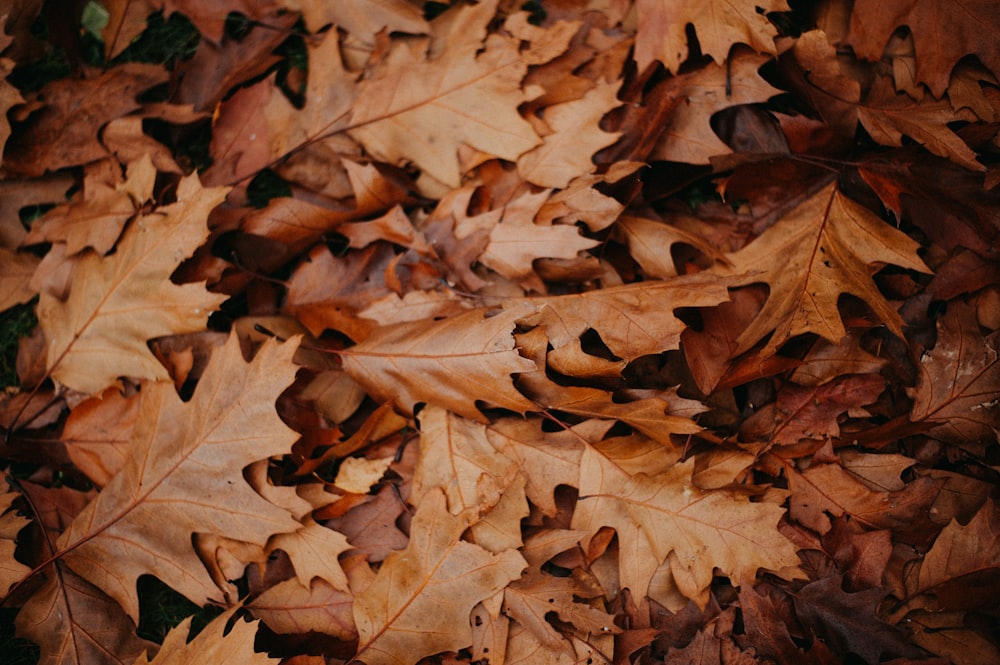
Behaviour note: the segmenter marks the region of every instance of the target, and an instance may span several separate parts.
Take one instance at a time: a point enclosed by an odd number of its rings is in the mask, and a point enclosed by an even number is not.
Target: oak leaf
[[[838,575],[821,579],[807,585],[792,595],[799,620],[838,654],[855,653],[870,663],[879,662],[881,654],[886,653],[909,658],[921,658],[927,654],[910,642],[904,630],[885,621],[876,614],[876,606],[888,593],[881,588],[874,588],[854,593],[848,593],[842,590],[842,577]]]
[[[90,252],[83,256],[75,269],[69,297],[64,303],[46,292],[42,294],[38,307],[38,318],[48,340],[47,366],[53,378],[71,388],[89,394],[95,394],[116,383],[120,375],[165,381],[169,375],[148,349],[147,342],[151,338],[203,329],[210,313],[224,300],[225,296],[210,294],[199,284],[175,285],[168,280],[175,268],[208,237],[206,219],[210,210],[223,201],[226,193],[224,189],[203,189],[195,176],[188,176],[179,185],[177,202],[136,220],[127,230],[113,255],[104,258]]]
[[[131,62],[114,67],[94,78],[81,80],[62,79],[48,83],[38,94],[44,105],[7,143],[3,164],[7,170],[30,176],[37,176],[66,167],[79,166],[107,157],[109,153],[100,140],[101,129],[112,120],[139,109],[141,105],[136,99],[139,94],[156,85],[166,82],[169,76],[163,66]]]
[[[271,665],[280,661],[270,658],[267,654],[254,652],[254,640],[257,630],[256,622],[249,623],[237,618],[231,631],[226,634],[225,629],[235,612],[228,611],[215,618],[194,638],[187,642],[193,618],[188,617],[167,634],[159,651],[151,662],[145,654],[135,660],[135,665],[187,665],[191,663],[215,663],[236,662],[248,665]]]
[[[211,151],[215,161],[203,176],[207,184],[235,184],[278,162],[281,158],[306,145],[343,130],[355,96],[356,75],[345,69],[336,31],[329,31],[320,43],[311,42],[307,45],[310,67],[305,93],[306,101],[302,109],[296,109],[276,85],[273,76],[237,92],[220,106],[212,137]]]
[[[324,526],[307,517],[303,521],[302,526],[294,531],[275,535],[268,542],[268,551],[281,550],[287,554],[293,565],[298,582],[304,588],[308,588],[311,580],[319,578],[337,590],[346,591],[348,587],[348,580],[336,557],[351,548],[345,535]]]
[[[621,542],[622,558],[635,549],[637,541],[646,541],[656,562],[668,561],[675,580],[682,593],[703,606],[708,600],[709,589],[715,569],[733,578],[734,584],[751,583],[760,567],[775,572],[798,565],[795,548],[775,527],[783,512],[777,505],[751,502],[746,498],[726,491],[703,492],[690,482],[695,460],[678,463],[666,471],[652,476],[643,473],[629,474],[589,445],[584,451],[580,466],[579,501],[573,517],[572,528],[586,530],[592,535],[603,526],[614,527]],[[640,597],[646,594],[650,579],[629,579],[623,559],[622,585]]]
[[[655,147],[649,158],[697,164],[708,164],[713,157],[733,152],[712,129],[711,116],[718,111],[736,105],[763,102],[780,92],[759,75],[758,70],[768,60],[766,56],[735,50],[725,65],[710,63],[692,73],[684,74],[677,94],[685,101],[669,118]]]
[[[431,654],[468,647],[472,644],[470,616],[475,605],[494,594],[519,576],[527,564],[518,552],[512,549],[497,555],[459,539],[473,516],[466,514],[452,516],[447,509],[445,495],[435,489],[426,495],[415,515],[409,544],[405,550],[394,552],[387,557],[372,583],[355,599],[354,614],[359,634],[358,659],[370,665],[406,665]]]
[[[637,0],[636,9],[638,15],[635,51],[635,56],[640,72],[655,60],[660,60],[669,71],[676,72],[689,53],[686,25],[693,24],[702,53],[710,56],[719,63],[726,58],[733,44],[746,43],[760,53],[777,53],[774,41],[777,31],[766,18],[766,12],[782,11],[788,8],[784,0],[741,0],[737,2],[718,0],[703,2],[696,0]]]
[[[352,611],[354,596],[348,591],[336,588],[319,576],[306,586],[296,579],[290,579],[273,585],[251,601],[246,606],[256,618],[260,619],[272,630],[278,633],[299,634],[313,631],[333,636],[346,642],[357,638]]]
[[[384,486],[374,498],[350,509],[346,514],[330,519],[326,523],[329,527],[345,535],[353,548],[364,553],[366,560],[373,562],[381,562],[391,551],[403,549],[409,540],[397,525],[397,521],[405,510],[406,506],[391,486]]]
[[[433,22],[430,39],[399,39],[358,87],[358,96],[351,110],[350,133],[374,158],[394,164],[412,162],[435,180],[450,187],[458,187],[462,174],[458,156],[459,147],[466,145],[494,156],[514,161],[541,142],[532,128],[517,112],[517,106],[527,100],[519,85],[528,67],[519,54],[516,41],[494,33],[486,36],[486,26],[496,13],[497,0],[492,0],[473,6],[456,7]]]
[[[6,492],[0,495],[0,597],[5,596],[11,587],[31,572],[31,568],[20,562],[14,557],[17,535],[30,521],[26,518],[18,515],[16,511],[10,509],[13,502],[19,495],[15,492]]]
[[[1000,427],[1000,401],[996,398],[1000,386],[1000,334],[981,335],[975,307],[960,301],[953,301],[944,315],[938,321],[938,339],[934,348],[924,353],[921,359],[917,384],[913,392],[914,404],[910,416],[912,420],[939,423],[931,431],[933,435],[947,441],[967,444],[978,441],[995,441],[995,433]]]
[[[39,643],[41,650],[40,665],[120,665],[131,662],[144,653],[156,651],[157,645],[135,635],[136,627],[119,605],[99,588],[89,583],[60,562],[46,571],[45,583],[20,610],[15,620],[18,635]]]
[[[102,393],[79,404],[72,410],[64,426],[61,438],[74,465],[98,487],[104,487],[122,468],[128,455],[129,442],[138,416],[139,404],[141,400],[138,396],[126,397],[114,388],[109,388]]]
[[[959,60],[969,55],[975,55],[987,68],[1000,75],[1000,48],[990,35],[1000,28],[1000,19],[991,0],[966,0],[957,7],[951,2],[936,0],[917,2],[913,0],[896,0],[891,2],[853,6],[847,40],[860,57],[876,61],[881,59],[890,37],[897,28],[905,25],[913,35],[916,58],[916,77],[919,82],[926,83],[935,97],[942,97],[949,83],[953,68]]]
[[[31,285],[32,276],[40,262],[37,258],[31,255],[12,251],[0,245],[0,263],[5,267],[0,275],[0,312],[16,305],[27,302],[33,298],[37,292]]]
[[[621,133],[604,132],[599,126],[604,115],[621,104],[615,95],[620,84],[616,82],[598,83],[581,98],[546,107],[544,121],[552,133],[543,136],[542,144],[521,156],[517,161],[519,173],[529,182],[543,187],[566,188],[574,178],[591,173],[595,168],[591,158],[593,154],[615,142]]]
[[[845,293],[859,297],[867,303],[878,318],[897,336],[902,337],[902,318],[879,291],[871,277],[872,270],[888,263],[919,272],[930,272],[916,254],[917,243],[841,193],[835,183],[831,183],[787,214],[744,249],[728,255],[733,267],[717,270],[725,274],[745,274],[735,279],[739,285],[765,281],[770,287],[768,298],[757,317],[737,339],[737,353],[743,352],[773,330],[765,351],[772,353],[794,336],[810,331],[837,345],[846,334],[837,305],[839,297]]]
[[[984,607],[993,603],[988,584],[977,583],[978,579],[994,579],[1000,566],[1000,511],[993,499],[988,499],[969,523],[963,526],[954,519],[944,528],[922,561],[916,582],[915,593],[929,593],[935,596],[935,610],[975,609],[977,603]]]
[[[124,467],[70,525],[57,542],[67,565],[114,598],[134,620],[139,609],[135,582],[140,575],[150,574],[200,604],[219,592],[191,545],[191,533],[202,531],[262,544],[274,533],[294,530],[298,523],[284,510],[263,499],[248,485],[241,474],[243,467],[263,458],[287,452],[297,436],[283,424],[272,407],[279,394],[291,381],[296,368],[290,361],[296,345],[267,342],[249,365],[243,359],[235,334],[212,357],[190,403],[182,402],[169,383],[146,384]],[[119,563],[111,569],[105,563],[111,559]]]
[[[404,323],[378,328],[361,343],[341,352],[345,370],[379,401],[394,401],[402,411],[411,413],[416,402],[425,402],[443,407],[472,420],[483,422],[484,417],[475,404],[476,400],[523,413],[534,408],[534,404],[515,389],[510,374],[534,371],[535,364],[517,354],[512,333],[516,320],[525,316],[528,306],[506,310],[487,319],[485,310],[475,310],[441,321],[426,320]]]

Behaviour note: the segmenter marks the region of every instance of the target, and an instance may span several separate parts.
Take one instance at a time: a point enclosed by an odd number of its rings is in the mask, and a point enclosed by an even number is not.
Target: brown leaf
[[[86,164],[106,157],[108,153],[99,140],[100,131],[109,121],[141,108],[136,98],[140,93],[167,80],[169,75],[161,66],[141,63],[127,63],[111,68],[96,78],[82,80],[60,79],[46,85],[39,94],[43,109],[31,116],[27,124],[8,143],[4,158],[4,165],[7,169],[31,177],[64,168]]]
[[[810,629],[816,637],[825,641],[835,653],[844,654],[850,652],[859,655],[867,662],[879,662],[882,653],[918,659],[926,655],[923,651],[912,644],[903,630],[882,620],[876,613],[876,606],[887,593],[879,587],[855,593],[846,593],[841,589],[841,576],[832,576],[810,583],[793,595],[796,611],[803,624]]]
[[[447,511],[445,495],[440,490],[427,493],[414,519],[410,542],[405,550],[391,553],[386,559],[372,583],[356,598],[354,615],[360,637],[357,658],[371,665],[404,665],[438,652],[463,648],[472,645],[470,615],[474,606],[497,592],[519,576],[526,564],[520,554],[512,549],[495,556],[479,547],[460,540],[461,533],[469,526],[469,515],[453,516]]]
[[[916,254],[917,243],[885,223],[870,211],[840,193],[833,182],[785,216],[744,249],[728,256],[734,267],[719,271],[725,274],[749,274],[735,280],[740,284],[767,282],[771,288],[767,301],[755,320],[738,338],[738,352],[745,351],[772,330],[773,334],[766,348],[772,353],[793,336],[812,331],[836,345],[846,334],[837,305],[840,294],[848,293],[864,300],[884,324],[896,335],[902,337],[902,319],[879,291],[870,277],[872,264],[892,264],[920,272],[929,271]]]
[[[794,546],[774,528],[783,511],[779,507],[765,503],[751,503],[744,497],[725,491],[704,492],[689,483],[694,461],[678,463],[665,472],[653,476],[626,473],[589,446],[584,450],[580,471],[580,499],[573,517],[572,529],[586,529],[593,535],[600,527],[609,526],[617,531],[623,554],[634,549],[636,540],[647,540],[657,562],[669,561],[675,579],[683,594],[702,605],[708,600],[708,589],[715,569],[732,577],[735,584],[751,583],[760,567],[775,571],[799,565]],[[649,580],[626,578],[621,583],[639,597],[645,595]]]
[[[99,487],[104,487],[122,468],[128,455],[128,448],[139,411],[140,396],[126,397],[115,388],[109,388],[102,393],[79,404],[73,409],[66,421],[61,437],[66,446],[68,454],[74,465]]]
[[[291,381],[295,368],[290,361],[295,345],[267,343],[249,365],[244,362],[235,335],[214,354],[191,402],[181,402],[170,384],[159,383],[146,385],[124,468],[71,524],[58,541],[64,559],[73,569],[110,594],[133,617],[139,617],[135,581],[142,574],[153,574],[177,591],[200,603],[220,593],[190,546],[192,532],[203,531],[263,544],[272,533],[291,531],[298,525],[287,512],[260,497],[242,478],[242,468],[254,461],[285,452],[296,437],[278,418],[272,407],[278,395]],[[120,564],[110,569],[105,562],[115,560]]]
[[[763,102],[780,92],[761,77],[757,71],[770,58],[736,49],[725,65],[710,63],[690,74],[683,74],[684,82],[678,93],[685,101],[670,117],[649,158],[697,164],[708,164],[711,157],[728,154],[733,151],[713,131],[710,119],[715,112],[734,105]]]
[[[18,634],[34,641],[41,646],[40,665],[124,665],[143,658],[143,654],[157,652],[157,645],[135,635],[135,626],[119,605],[99,588],[87,582],[60,562],[47,570],[45,583],[20,610],[15,621]]]
[[[485,153],[513,161],[541,142],[531,127],[515,110],[526,98],[519,86],[527,68],[513,40],[493,33],[483,42],[487,23],[495,14],[496,0],[474,6],[456,7],[432,24],[432,36],[428,39],[397,40],[389,52],[359,86],[358,97],[351,109],[350,134],[378,159],[394,164],[413,163],[436,181],[450,187],[459,186],[462,173],[457,154],[459,146],[467,145]]]
[[[71,388],[94,395],[116,382],[120,376],[163,380],[169,378],[166,370],[150,352],[146,344],[153,337],[200,330],[224,297],[208,293],[201,284],[175,285],[169,281],[170,273],[209,235],[205,222],[209,211],[225,198],[225,190],[203,189],[194,175],[182,181],[178,191],[178,201],[138,220],[127,230],[114,255],[104,258],[92,253],[84,255],[75,269],[69,298],[64,303],[44,292],[38,306],[38,317],[49,343],[47,366],[53,378]]]
[[[18,498],[19,494],[15,492],[6,492],[0,495],[0,596],[5,596],[12,586],[31,573],[32,569],[14,558],[18,534],[30,521],[10,509],[14,500]]]
[[[416,402],[425,402],[443,407],[472,420],[483,422],[485,418],[476,405],[478,401],[520,412],[534,409],[535,405],[516,390],[510,378],[511,374],[534,371],[535,364],[517,354],[512,333],[516,320],[526,315],[527,306],[508,310],[486,319],[486,310],[476,310],[440,321],[426,320],[383,327],[375,330],[361,343],[342,352],[344,368],[379,401],[394,401],[403,412],[411,413]]]
[[[1000,73],[1000,51],[989,35],[1000,27],[1000,21],[990,0],[969,0],[963,3],[960,11],[955,11],[952,3],[937,1],[915,3],[902,0],[866,6],[855,6],[851,14],[850,29],[847,39],[859,56],[871,60],[881,59],[889,37],[897,27],[906,25],[913,35],[916,50],[917,80],[928,85],[935,97],[941,97],[948,85],[953,67],[961,58],[971,54],[996,73]]]
[[[320,577],[305,586],[298,580],[290,579],[273,585],[246,605],[254,617],[260,619],[272,630],[278,633],[295,634],[314,632],[330,635],[347,642],[357,638],[352,611],[354,597],[350,592],[336,588]]]
[[[916,583],[916,593],[929,593],[935,597],[934,610],[984,609],[991,605],[1000,565],[1000,510],[992,499],[987,501],[973,519],[965,527],[953,519],[943,530],[921,564]]]
[[[191,625],[191,616],[185,619],[168,633],[156,657],[151,662],[145,654],[135,660],[135,665],[186,665],[190,663],[223,663],[230,659],[248,665],[268,665],[279,662],[263,653],[254,652],[254,637],[257,631],[256,623],[249,623],[237,618],[231,632],[224,632],[233,614],[231,610],[217,617],[194,638],[189,643],[187,640]]]
[[[979,328],[974,307],[959,301],[953,301],[945,314],[938,322],[938,339],[934,348],[924,353],[921,359],[917,386],[913,394],[914,404],[910,416],[912,420],[941,423],[931,430],[933,435],[944,440],[959,443],[994,440],[1000,409],[997,393],[1000,388],[1000,359],[998,355],[998,333],[983,336]]]
[[[765,12],[785,10],[787,5],[781,0],[769,0],[765,3],[745,1],[737,2],[721,2],[717,0],[701,3],[691,3],[680,0],[659,1],[655,0],[641,0],[637,3],[638,27],[636,38],[635,58],[641,71],[654,60],[660,60],[670,72],[675,72],[689,53],[686,24],[693,24],[703,53],[711,56],[718,62],[724,61],[734,43],[746,43],[761,52],[774,54],[776,29],[765,18]]]

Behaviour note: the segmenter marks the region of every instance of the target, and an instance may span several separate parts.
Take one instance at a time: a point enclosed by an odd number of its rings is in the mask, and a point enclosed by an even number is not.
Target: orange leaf
[[[250,623],[237,619],[231,631],[226,634],[225,629],[232,617],[234,611],[229,611],[217,617],[191,641],[187,641],[191,626],[191,616],[185,619],[168,633],[157,655],[151,662],[145,654],[135,660],[135,665],[188,665],[192,663],[205,663],[206,665],[215,663],[238,662],[244,665],[269,665],[280,662],[254,650],[254,640],[257,630],[256,622]]]

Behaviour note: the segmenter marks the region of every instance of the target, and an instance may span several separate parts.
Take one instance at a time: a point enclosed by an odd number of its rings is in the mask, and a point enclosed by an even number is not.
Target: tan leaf
[[[777,31],[766,18],[766,12],[787,10],[785,0],[740,0],[736,2],[723,0],[638,0],[636,7],[638,14],[635,55],[640,71],[656,60],[660,60],[670,72],[675,72],[688,55],[688,42],[685,30],[688,24],[693,24],[702,52],[720,63],[726,58],[733,44],[744,43],[763,53],[776,53],[774,41]]]
[[[527,100],[519,85],[528,67],[519,54],[516,41],[497,34],[485,35],[486,25],[495,15],[497,0],[491,0],[477,5],[456,7],[433,22],[430,39],[397,39],[389,52],[359,86],[358,98],[351,110],[350,134],[378,159],[395,164],[412,162],[437,181],[451,187],[458,187],[462,174],[457,154],[460,146],[466,145],[491,155],[513,161],[540,142],[532,128],[517,112],[517,106]]]
[[[191,532],[207,532],[262,544],[274,533],[291,531],[298,525],[287,512],[262,499],[243,479],[242,468],[259,459],[287,452],[297,436],[282,423],[272,407],[279,393],[291,382],[296,367],[290,363],[295,344],[266,343],[250,365],[244,362],[236,336],[231,336],[227,344],[214,353],[190,403],[182,402],[168,383],[146,384],[125,467],[69,526],[58,542],[64,559],[72,568],[117,600],[131,617],[138,618],[137,577],[150,573],[199,604],[220,593],[191,547]],[[110,559],[119,563],[112,568],[105,565]]]
[[[580,335],[589,330],[595,330],[613,354],[622,360],[631,361],[639,357],[678,348],[681,334],[687,326],[673,314],[674,309],[681,307],[713,306],[728,300],[727,284],[712,275],[702,273],[694,275],[677,277],[666,281],[647,281],[562,296],[516,299],[505,306],[521,308],[527,302],[536,308],[537,314],[524,317],[523,322],[539,325],[544,329],[553,347],[558,349],[577,342]]]
[[[742,353],[773,330],[767,349],[770,354],[792,337],[812,331],[835,345],[846,335],[837,305],[840,295],[846,293],[859,297],[869,305],[877,317],[896,335],[902,337],[902,319],[877,288],[871,277],[872,267],[892,264],[922,272],[930,272],[916,254],[917,243],[841,193],[832,183],[787,214],[744,249],[728,255],[733,268],[715,269],[726,274],[745,274],[735,280],[741,284],[765,282],[771,287],[768,299],[756,318],[738,338],[737,353]]]
[[[517,161],[519,172],[525,180],[542,187],[565,188],[574,178],[592,173],[595,168],[591,158],[593,154],[613,143],[621,133],[604,132],[599,126],[603,116],[621,104],[616,95],[620,82],[601,82],[579,99],[549,106],[545,110],[544,121],[553,132],[544,136],[542,144],[521,156]]]
[[[379,401],[394,401],[401,410],[410,414],[416,402],[425,402],[443,407],[472,420],[484,421],[484,416],[475,405],[476,400],[521,412],[534,408],[534,404],[516,390],[509,375],[534,370],[535,364],[520,356],[514,347],[512,332],[516,320],[525,314],[526,307],[509,310],[485,319],[486,310],[475,310],[441,321],[427,320],[404,323],[378,328],[363,342],[342,352],[344,368]]]
[[[410,502],[419,505],[425,494],[438,487],[445,492],[450,512],[455,515],[468,510],[484,510],[493,508],[518,472],[518,465],[512,460],[499,453],[490,442],[485,425],[463,418],[436,406],[428,405],[419,413],[420,433],[420,454],[414,473]]]
[[[744,496],[721,490],[704,492],[690,483],[695,460],[678,463],[665,472],[652,476],[641,473],[628,474],[590,446],[584,450],[580,471],[580,500],[574,513],[572,528],[587,530],[592,536],[603,526],[614,527],[622,544],[622,558],[634,548],[635,541],[642,539],[648,542],[657,561],[669,561],[675,580],[684,595],[704,606],[715,569],[732,578],[734,584],[751,583],[760,568],[776,571],[799,565],[794,546],[775,527],[783,512],[778,506],[766,503],[752,503]],[[650,579],[628,579],[623,559],[623,585],[638,595],[645,595]]]
[[[254,640],[257,630],[256,622],[248,623],[238,618],[230,632],[224,633],[225,629],[233,615],[233,611],[228,611],[215,618],[191,641],[187,642],[191,624],[191,618],[186,618],[168,633],[159,652],[151,662],[146,654],[135,660],[135,665],[188,665],[192,663],[216,663],[237,662],[247,665],[269,665],[280,661],[254,651]]]
[[[352,612],[354,597],[349,591],[337,589],[322,578],[316,578],[306,587],[299,580],[291,579],[274,584],[246,605],[254,617],[260,619],[274,632],[286,634],[300,634],[312,631],[329,635],[345,641],[357,639]]]
[[[521,555],[512,549],[496,556],[479,547],[460,540],[460,536],[469,524],[469,515],[454,516],[447,512],[445,494],[436,490],[426,495],[414,518],[410,542],[405,550],[394,552],[387,557],[374,580],[355,600],[354,615],[360,637],[356,658],[370,665],[408,665],[427,655],[468,647],[472,644],[471,613],[476,604],[490,597],[520,575],[526,565]]]
[[[0,277],[0,312],[19,304],[26,303],[36,295],[37,291],[31,285],[32,277],[40,262],[38,258],[26,253],[18,253],[0,246],[0,265],[4,266]]]
[[[1000,566],[1000,513],[993,499],[988,499],[968,524],[964,526],[953,519],[943,530],[921,564],[916,583],[918,593],[930,592],[936,594],[939,607],[962,606],[961,599],[962,593],[968,598],[969,591],[963,588],[961,577],[968,575],[972,580],[976,574],[995,573]]]
[[[53,378],[71,388],[89,394],[95,394],[116,383],[120,375],[165,381],[169,374],[148,349],[146,340],[163,335],[198,331],[204,327],[210,314],[226,297],[209,293],[199,284],[175,285],[168,280],[174,269],[207,238],[206,217],[225,197],[224,189],[203,189],[195,175],[182,180],[178,190],[178,202],[138,219],[125,233],[114,254],[105,258],[89,253],[82,257],[74,272],[70,296],[64,303],[46,293],[42,294],[38,307],[38,319],[48,341],[48,366]]]
[[[348,591],[348,580],[337,559],[339,555],[351,548],[346,536],[322,525],[308,517],[303,520],[302,526],[294,531],[275,535],[268,542],[268,551],[281,550],[287,554],[295,570],[297,580],[302,588],[308,588],[312,579],[319,578],[337,590]]]

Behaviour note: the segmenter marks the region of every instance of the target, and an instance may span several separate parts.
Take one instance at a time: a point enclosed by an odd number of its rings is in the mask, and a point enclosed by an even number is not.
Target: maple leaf
[[[622,543],[622,558],[644,541],[657,562],[668,561],[676,583],[683,594],[704,606],[708,599],[708,590],[715,568],[733,578],[734,584],[751,583],[760,567],[776,572],[784,568],[798,566],[795,548],[775,527],[783,512],[780,507],[766,503],[751,503],[747,498],[724,491],[703,492],[689,482],[695,461],[679,462],[660,474],[628,473],[591,447],[584,449],[580,467],[580,499],[573,516],[572,528],[586,530],[592,535],[602,526],[615,528]],[[641,597],[646,594],[650,579],[631,579],[622,559],[622,585]]]
[[[831,183],[792,210],[743,250],[727,255],[733,267],[714,269],[724,274],[745,274],[735,280],[739,285],[765,281],[770,287],[768,299],[756,318],[737,339],[737,353],[742,353],[773,330],[764,353],[771,354],[792,337],[811,331],[837,345],[846,334],[837,306],[841,294],[848,293],[864,300],[880,320],[897,336],[902,337],[902,319],[878,290],[871,277],[872,265],[892,264],[920,272],[930,271],[916,254],[917,243],[841,193],[835,183]]]
[[[250,365],[244,362],[236,335],[214,353],[190,403],[182,402],[168,383],[146,384],[125,466],[76,518],[58,540],[65,563],[114,598],[134,620],[139,616],[135,582],[141,574],[151,574],[200,604],[219,591],[191,547],[191,533],[202,531],[262,544],[274,533],[291,531],[298,525],[287,512],[263,499],[242,479],[242,468],[254,461],[286,452],[297,436],[282,423],[272,407],[278,395],[291,382],[296,367],[290,363],[296,344],[265,343]],[[119,562],[114,568],[105,565],[110,559]]]
[[[638,28],[636,35],[635,56],[640,72],[655,60],[661,61],[670,72],[676,72],[689,51],[686,28],[689,23],[694,25],[701,51],[719,62],[725,59],[732,45],[738,43],[748,44],[758,52],[776,54],[774,39],[777,32],[767,19],[766,12],[778,12],[788,9],[784,0],[767,0],[763,2],[755,0],[711,0],[704,2],[697,0],[637,0]]]
[[[483,422],[484,417],[475,404],[476,400],[520,412],[534,409],[535,405],[517,391],[510,378],[510,374],[534,371],[535,364],[519,355],[514,346],[513,329],[516,321],[528,311],[526,306],[505,311],[488,318],[486,310],[474,310],[440,321],[424,320],[381,327],[372,332],[363,342],[341,352],[345,370],[379,401],[394,401],[401,410],[410,414],[418,401],[441,406],[472,420]]]
[[[649,158],[707,165],[712,157],[733,152],[713,130],[710,120],[713,114],[725,108],[736,105],[762,102],[781,92],[759,76],[758,70],[769,58],[739,49],[733,53],[726,66],[710,63],[694,72],[683,75],[677,93],[684,101],[669,118]]]
[[[917,385],[913,392],[914,403],[910,418],[915,421],[927,421],[939,423],[931,431],[933,435],[947,441],[966,443],[995,439],[1000,408],[997,393],[1000,386],[1000,334],[994,333],[984,337],[980,332],[975,307],[956,300],[950,304],[947,312],[937,321],[938,339],[934,348],[924,353],[921,359]]]
[[[486,26],[496,13],[497,0],[490,0],[474,6],[457,7],[433,21],[431,39],[402,39],[395,42],[389,52],[358,86],[358,96],[351,109],[350,134],[377,159],[398,165],[410,161],[435,180],[450,187],[458,187],[462,173],[457,150],[464,145],[513,162],[541,142],[532,128],[517,112],[517,106],[527,100],[519,85],[528,67],[519,54],[516,41],[497,34],[486,35]]]
[[[38,306],[38,318],[48,340],[47,366],[53,378],[71,388],[89,394],[95,394],[116,383],[119,376],[165,380],[169,374],[148,349],[146,341],[154,337],[201,330],[211,313],[226,297],[211,294],[198,284],[174,285],[169,280],[172,271],[209,236],[205,221],[210,210],[225,199],[225,189],[203,189],[195,176],[188,176],[179,185],[177,202],[136,220],[125,233],[114,254],[105,258],[92,253],[82,256],[73,273],[73,282],[68,299],[64,302],[46,293],[42,294]]]
[[[922,1],[908,0],[897,0],[876,5],[860,5],[852,8],[847,41],[860,57],[876,61],[881,59],[890,36],[901,26],[907,26],[912,34],[916,53],[916,78],[929,86],[935,97],[942,97],[948,85],[954,64],[968,55],[974,55],[995,73],[1000,72],[1000,47],[988,36],[1000,28],[1000,19],[991,0],[963,0],[960,4],[939,0]]]
[[[254,640],[257,630],[256,622],[249,623],[242,620],[236,620],[231,630],[227,634],[225,630],[233,616],[235,610],[230,610],[213,619],[194,639],[187,641],[191,627],[192,617],[187,617],[167,634],[159,651],[151,662],[145,654],[135,660],[135,665],[186,665],[190,663],[222,663],[235,661],[249,665],[269,665],[280,661],[254,651]]]
[[[405,665],[426,656],[444,651],[460,649],[472,645],[472,633],[469,620],[473,607],[519,577],[526,563],[518,552],[510,549],[496,556],[475,545],[460,540],[461,533],[470,525],[470,514],[454,516],[448,512],[444,493],[435,489],[426,495],[415,515],[407,548],[390,554],[369,586],[355,600],[354,615],[359,634],[359,643],[356,658],[370,665]]]

